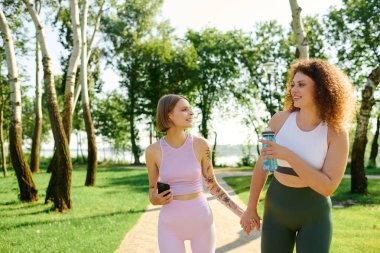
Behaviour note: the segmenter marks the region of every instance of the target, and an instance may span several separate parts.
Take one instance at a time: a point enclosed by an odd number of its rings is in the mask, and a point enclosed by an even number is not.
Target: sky
[[[206,26],[214,26],[221,30],[242,29],[245,31],[250,31],[254,24],[262,21],[275,20],[284,25],[288,25],[291,21],[291,12],[290,5],[288,0],[197,0],[165,0],[162,11],[162,16],[168,18],[171,22],[172,26],[176,28],[178,34],[184,34],[187,28],[200,29]],[[302,9],[302,15],[312,15],[325,13],[331,5],[340,6],[341,0],[320,0],[316,1],[310,0],[297,0]]]
[[[289,25],[291,21],[291,12],[290,5],[288,0],[267,0],[263,1],[255,0],[164,0],[164,2],[159,19],[169,20],[177,35],[181,36],[190,28],[196,30],[212,26],[220,30],[225,31],[233,29],[241,29],[244,31],[251,31],[255,23],[270,20],[276,20],[281,24],[285,26]],[[212,123],[213,127],[218,134],[218,144],[246,144],[249,133],[247,128],[242,124],[240,116],[225,118],[221,117],[224,112],[217,112],[217,116]],[[341,6],[341,0],[297,0],[302,9],[301,15],[325,14],[330,6]],[[47,26],[47,33],[48,43],[52,53],[53,73],[58,74],[61,72],[59,64],[59,59],[61,52],[56,33],[51,28]],[[117,88],[119,79],[116,73],[110,69],[105,69],[103,77],[105,81],[105,90],[109,91]],[[29,68],[32,82],[34,78],[34,70],[32,66]],[[143,135],[144,142],[143,147],[147,140]],[[197,133],[195,128],[192,132]]]

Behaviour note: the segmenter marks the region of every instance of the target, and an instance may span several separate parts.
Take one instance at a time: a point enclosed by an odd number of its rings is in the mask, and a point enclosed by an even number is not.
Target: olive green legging
[[[279,183],[274,176],[266,195],[262,230],[261,249],[261,253],[292,253],[295,243],[297,253],[328,253],[330,246],[332,235],[331,206],[331,201],[329,197],[326,197],[316,192],[309,187],[299,188],[288,187]]]

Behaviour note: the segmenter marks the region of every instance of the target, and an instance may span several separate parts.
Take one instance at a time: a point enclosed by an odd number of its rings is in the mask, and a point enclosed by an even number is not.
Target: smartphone
[[[158,191],[159,194],[165,191],[170,189],[170,185],[169,184],[158,181],[157,183],[157,187]],[[170,193],[168,193],[163,196],[166,196]]]

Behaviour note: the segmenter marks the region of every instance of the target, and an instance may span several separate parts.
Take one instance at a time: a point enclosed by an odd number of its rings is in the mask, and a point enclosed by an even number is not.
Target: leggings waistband
[[[288,167],[278,166],[276,170],[277,172],[289,175],[291,175],[299,177],[297,173],[293,170],[293,168]]]

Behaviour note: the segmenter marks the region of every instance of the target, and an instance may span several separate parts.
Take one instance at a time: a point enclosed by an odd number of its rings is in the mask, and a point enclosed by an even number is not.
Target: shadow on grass
[[[128,175],[120,177],[105,179],[107,180],[102,182],[96,187],[100,188],[121,187],[129,188],[128,189],[128,191],[141,192],[147,192],[149,187],[148,185],[149,183],[148,178],[146,174],[139,174],[137,175]]]
[[[146,209],[141,209],[137,210],[131,209],[132,210],[125,211],[111,212],[113,213],[100,214],[86,217],[72,218],[66,218],[68,219],[58,221],[54,220],[50,220],[31,222],[25,222],[18,224],[10,225],[0,225],[0,229],[2,230],[9,229],[13,229],[27,227],[38,226],[42,225],[55,224],[68,222],[70,223],[81,220],[84,224],[86,221],[100,218],[116,216],[117,215],[118,215],[139,214],[144,213]]]
[[[46,204],[40,203],[24,203],[20,201],[10,201],[12,202],[1,203],[0,201],[0,213],[4,210],[11,211],[21,209],[33,208],[45,205]]]

